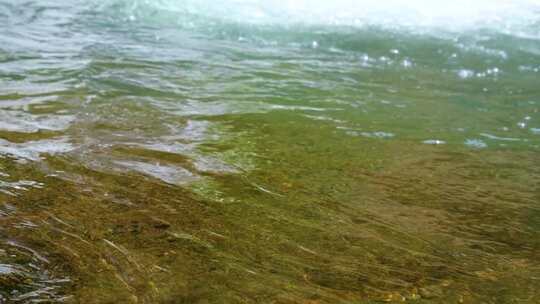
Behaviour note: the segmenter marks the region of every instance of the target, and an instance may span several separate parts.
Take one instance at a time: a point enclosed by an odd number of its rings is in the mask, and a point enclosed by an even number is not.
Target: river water
[[[389,302],[434,303],[539,303],[540,287],[540,1],[453,1],[449,3],[418,0],[351,1],[167,0],[46,0],[38,1],[0,0],[0,303],[368,303]]]

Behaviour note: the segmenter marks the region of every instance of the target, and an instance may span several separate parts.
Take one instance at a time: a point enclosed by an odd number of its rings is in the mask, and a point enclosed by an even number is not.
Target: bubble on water
[[[412,61],[408,59],[404,59],[401,64],[403,67],[408,68],[412,66],[413,65]]]
[[[317,48],[319,47],[319,43],[316,41],[312,41],[312,45],[311,43],[312,48],[316,49]]]
[[[489,75],[497,74],[501,71],[496,67],[494,68],[493,68],[486,70],[486,73]]]
[[[471,70],[463,69],[462,69],[458,71],[458,74],[459,78],[464,79],[470,78],[474,76],[475,74],[475,72]]]
[[[526,126],[526,122],[519,122],[518,121],[517,126],[522,129],[526,128],[527,124]]]
[[[391,62],[390,58],[385,56],[381,56],[380,58],[379,56],[379,61],[384,62],[382,63],[387,63]]]
[[[536,72],[540,71],[540,69],[537,67],[532,66],[520,65],[518,68],[519,71],[524,72]]]

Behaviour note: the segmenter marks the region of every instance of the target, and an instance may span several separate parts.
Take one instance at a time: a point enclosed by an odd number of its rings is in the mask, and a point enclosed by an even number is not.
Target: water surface
[[[434,3],[427,1],[245,1],[153,1],[131,0],[83,1],[0,1],[0,303],[348,303],[406,302],[417,303],[537,303],[540,296],[540,171],[540,3],[531,0]]]

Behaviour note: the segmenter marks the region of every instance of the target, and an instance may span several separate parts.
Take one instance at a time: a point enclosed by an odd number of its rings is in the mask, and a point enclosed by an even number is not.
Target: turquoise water
[[[0,1],[0,302],[15,303],[364,303],[391,302],[432,303],[537,303],[540,296],[540,86],[540,2],[531,0],[436,3],[421,0],[407,1],[208,1],[137,0],[79,1]]]

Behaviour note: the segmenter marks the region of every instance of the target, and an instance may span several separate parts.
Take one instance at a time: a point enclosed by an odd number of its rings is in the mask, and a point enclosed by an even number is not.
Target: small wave
[[[94,1],[103,13],[115,9],[115,13],[122,12],[124,22],[131,22],[161,14],[176,15],[177,22],[189,26],[195,26],[201,18],[215,22],[223,21],[244,24],[258,24],[291,25],[295,24],[363,27],[372,26],[394,29],[405,28],[414,29],[431,28],[458,31],[485,28],[495,29],[499,31],[520,33],[533,31],[540,19],[540,2],[533,0],[496,1],[478,0],[473,2],[464,0],[448,1],[408,0],[388,0],[384,1],[370,0],[337,0],[333,1],[315,0],[231,0],[218,2],[206,0],[186,0],[182,1],[168,0],[153,1],[143,0],[132,1],[122,0],[110,0],[108,1]]]

